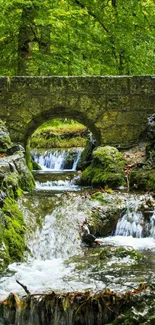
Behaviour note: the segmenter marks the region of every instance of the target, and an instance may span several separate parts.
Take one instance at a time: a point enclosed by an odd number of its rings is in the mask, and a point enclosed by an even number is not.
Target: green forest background
[[[155,74],[155,0],[64,0],[0,0],[0,75],[41,75],[60,75],[64,76],[71,75],[128,75]]]

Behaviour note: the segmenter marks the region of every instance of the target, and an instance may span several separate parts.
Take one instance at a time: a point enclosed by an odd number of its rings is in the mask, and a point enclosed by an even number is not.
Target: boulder
[[[106,147],[98,147],[93,151],[91,164],[84,170],[82,174],[81,181],[80,181],[82,185],[90,185],[103,187],[107,186],[113,188],[115,188],[121,185],[125,184],[125,161],[123,155],[116,148],[108,146],[104,146]]]

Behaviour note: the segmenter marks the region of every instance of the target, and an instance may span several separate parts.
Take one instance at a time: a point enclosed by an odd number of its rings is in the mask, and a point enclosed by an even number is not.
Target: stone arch
[[[32,119],[26,126],[25,134],[24,139],[24,145],[26,148],[29,139],[36,129],[41,125],[48,120],[54,119],[57,118],[69,118],[75,120],[80,123],[86,126],[92,133],[96,141],[96,145],[99,146],[101,143],[101,136],[100,131],[95,125],[92,120],[89,119],[85,113],[74,110],[70,110],[66,108],[62,107],[59,106],[44,112],[33,117]]]
[[[12,141],[24,144],[31,133],[46,120],[50,118],[60,117],[69,117],[82,123],[90,128],[96,139],[97,145],[104,145],[109,144],[113,146],[119,145],[119,147],[124,147],[132,145],[138,142],[142,132],[145,132],[147,125],[147,118],[153,114],[155,110],[155,76],[65,76],[31,77],[17,76],[15,77],[0,77],[0,90],[1,94],[0,111],[0,118],[6,122]]]

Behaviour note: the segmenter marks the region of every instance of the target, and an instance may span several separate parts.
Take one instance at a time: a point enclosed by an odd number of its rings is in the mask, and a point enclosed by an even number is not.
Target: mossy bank
[[[25,227],[23,215],[19,208],[17,203],[18,197],[22,195],[23,191],[29,191],[33,189],[34,185],[34,180],[32,175],[27,166],[26,166],[24,149],[20,145],[16,145],[12,144],[9,134],[6,128],[4,123],[0,120],[0,145],[1,143],[0,152],[0,270],[4,270],[7,265],[12,262],[16,261],[20,261],[23,259],[23,255],[25,248],[24,236],[25,232]]]

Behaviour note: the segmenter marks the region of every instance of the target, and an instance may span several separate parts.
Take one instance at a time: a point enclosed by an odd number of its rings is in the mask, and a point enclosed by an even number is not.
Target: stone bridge
[[[110,145],[124,147],[129,146],[138,142],[141,135],[145,133],[148,117],[155,112],[155,77],[151,76],[125,76],[107,77],[101,76],[71,77],[52,76],[48,77],[0,77],[0,90],[1,94],[0,105],[0,119],[5,120],[10,133],[12,141],[21,143],[25,146],[32,133],[44,122],[53,118],[70,118],[78,121],[87,126],[93,134],[96,139],[98,145]]]

